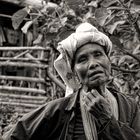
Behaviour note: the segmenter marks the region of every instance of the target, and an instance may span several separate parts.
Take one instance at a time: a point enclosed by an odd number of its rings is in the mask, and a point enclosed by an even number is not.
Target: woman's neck
[[[99,93],[101,95],[105,97],[106,93],[105,90],[106,92],[105,88],[106,90],[106,86],[104,85],[101,86],[96,88],[96,89]]]

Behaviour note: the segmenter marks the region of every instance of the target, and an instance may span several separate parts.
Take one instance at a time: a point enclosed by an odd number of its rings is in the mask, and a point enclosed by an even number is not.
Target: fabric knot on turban
[[[54,65],[58,73],[61,77],[66,85],[66,96],[70,94],[74,91],[79,88],[80,84],[77,78],[74,74],[71,68],[71,64],[75,53],[77,49],[87,43],[96,43],[102,46],[107,56],[110,56],[111,51],[112,47],[112,43],[108,37],[109,36],[107,36],[101,32],[96,28],[90,24],[88,23],[84,23],[80,24],[74,33],[73,33],[68,37],[64,40],[58,43],[58,47],[57,48],[60,53],[59,57],[55,60]]]

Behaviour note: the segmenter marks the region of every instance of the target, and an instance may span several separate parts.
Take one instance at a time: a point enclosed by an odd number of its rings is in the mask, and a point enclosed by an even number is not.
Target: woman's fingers
[[[102,98],[103,97],[97,90],[93,89],[92,88],[91,93],[94,97],[101,97]]]
[[[88,110],[92,110],[94,108],[95,104],[98,104],[100,99],[100,97],[96,91],[93,91],[89,92],[85,95],[84,102]],[[94,95],[94,93],[95,93],[95,94]]]
[[[97,90],[91,90],[91,92],[89,92],[85,95],[83,100],[85,105],[89,111],[96,110],[97,110],[101,111],[102,109],[102,103],[103,105],[106,101],[106,100],[103,96],[99,94]]]
[[[92,113],[96,118],[100,117],[101,115],[105,115],[105,114],[109,116],[110,116],[111,112],[110,106],[106,99],[101,95],[99,94],[97,90],[93,90],[89,92],[84,95],[83,102],[85,105],[88,111]]]

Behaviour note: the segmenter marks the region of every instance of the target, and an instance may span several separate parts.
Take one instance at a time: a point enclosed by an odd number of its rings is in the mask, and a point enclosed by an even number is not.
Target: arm
[[[93,114],[97,121],[97,124],[99,137],[103,137],[104,139],[111,140],[139,140],[140,138],[140,113],[139,109],[137,105],[134,106],[135,110],[133,114],[131,115],[133,116],[132,120],[132,124],[124,123],[116,120],[114,116],[112,115],[111,111],[110,106],[104,97],[99,94],[96,90],[92,90],[89,94],[88,92],[86,99],[85,97],[85,104],[87,108],[87,110]]]
[[[105,117],[103,118],[101,119],[103,120],[98,120],[99,124],[100,124],[100,128],[101,128],[99,133],[98,134],[106,139],[111,140],[139,140],[140,138],[140,126],[138,126],[140,123],[139,119],[138,121],[137,119],[137,125],[135,125],[135,127],[130,126],[129,124],[120,122],[118,121],[112,116],[110,119]]]
[[[31,138],[37,129],[41,124],[44,119],[45,115],[44,110],[45,112],[46,106],[43,106],[35,110],[30,113],[29,113],[22,118],[21,118],[20,122],[19,120],[15,126],[13,126],[13,127],[10,131],[6,132],[3,137],[3,140],[31,140]]]
[[[45,140],[53,140],[58,138],[62,136],[62,140],[64,135],[60,135],[64,133],[65,133],[64,128],[68,126],[67,125],[70,115],[70,113],[65,113],[65,109],[66,103],[64,98],[59,98],[61,99],[54,100],[49,102],[35,110],[23,116],[17,124],[8,132],[3,136],[3,140]],[[68,98],[67,98],[68,100],[70,99]],[[65,106],[64,104],[65,102]]]

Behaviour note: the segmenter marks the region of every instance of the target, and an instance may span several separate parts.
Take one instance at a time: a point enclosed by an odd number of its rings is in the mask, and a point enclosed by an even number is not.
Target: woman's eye
[[[94,56],[96,57],[101,56],[102,56],[102,52],[95,52]]]
[[[80,57],[78,61],[79,63],[82,62],[86,61],[87,59],[87,57],[83,56],[84,57]]]

